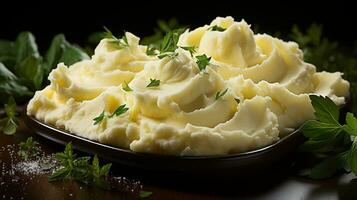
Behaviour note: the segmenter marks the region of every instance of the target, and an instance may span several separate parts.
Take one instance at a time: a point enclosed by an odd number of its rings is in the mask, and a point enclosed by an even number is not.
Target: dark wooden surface
[[[298,176],[295,168],[290,162],[283,164],[278,164],[271,170],[267,170],[265,174],[253,175],[248,178],[242,179],[238,177],[223,177],[217,181],[208,177],[204,180],[197,180],[192,177],[187,177],[183,174],[179,176],[172,176],[158,172],[144,172],[141,170],[132,169],[115,164],[112,169],[113,176],[120,177],[121,181],[117,183],[119,189],[112,191],[105,191],[98,189],[85,186],[72,181],[50,183],[46,174],[34,175],[29,175],[18,173],[12,174],[6,173],[12,166],[10,155],[4,151],[0,151],[0,199],[79,199],[139,199],[138,194],[140,190],[152,191],[153,195],[149,199],[162,199],[166,200],[183,199],[270,199],[274,200],[305,199],[357,199],[357,181],[353,180],[354,176],[351,174],[342,175],[331,179],[320,181],[314,181]],[[38,141],[45,152],[49,154],[63,150],[63,146],[48,141],[37,136],[20,122],[20,127],[15,135],[11,136],[0,134],[0,148],[7,148],[9,144],[15,146],[20,142],[26,140],[27,137],[32,136]],[[103,162],[109,162],[101,160]]]

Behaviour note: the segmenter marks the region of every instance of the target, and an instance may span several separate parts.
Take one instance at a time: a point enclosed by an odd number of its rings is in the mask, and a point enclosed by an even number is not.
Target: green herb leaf
[[[327,123],[339,125],[338,120],[339,122],[339,109],[331,99],[327,97],[318,96],[314,95],[310,95],[311,102],[315,110],[315,115],[319,121]]]
[[[149,191],[143,191],[143,190],[139,192],[139,197],[142,198],[147,198],[151,196],[152,196],[153,193]]]
[[[349,112],[348,112],[346,116],[346,119],[347,127],[345,127],[345,130],[351,135],[357,136],[357,118],[355,118],[353,114]]]
[[[338,120],[340,114],[338,106],[334,104],[332,100],[327,97],[324,97],[311,95],[310,98],[315,111],[316,120],[311,120],[304,123],[300,129],[300,130],[308,139],[300,148],[305,151],[310,152],[319,160],[324,159],[311,169],[309,177],[318,179],[331,177],[339,171],[354,167],[355,161],[353,157],[354,151],[353,146],[351,150],[350,150],[352,142],[350,134],[355,132],[353,130],[355,126],[356,120],[352,114],[348,114],[346,117],[348,125],[341,125]],[[357,166],[356,171],[357,173]]]
[[[304,143],[301,147],[302,150],[310,152],[317,152],[324,153],[339,152],[345,150],[351,143],[348,134],[344,130],[346,129],[338,122],[339,114],[339,110],[338,106],[334,104],[332,100],[327,97],[325,97],[310,95],[311,102],[315,110],[316,120],[311,120],[304,123],[300,130],[309,140]]]
[[[150,83],[145,87],[158,87],[160,84],[160,80],[155,79],[151,79],[150,77]]]
[[[322,179],[329,178],[336,174],[339,170],[343,170],[345,165],[345,155],[343,154],[337,154],[339,155],[332,156],[323,160],[323,161],[318,164],[312,168],[309,174],[309,177],[315,179]]]
[[[159,59],[169,56],[172,58],[178,55],[175,52],[176,48],[177,50],[177,45],[179,38],[179,36],[183,33],[185,29],[175,29],[175,30],[168,32],[163,39],[161,44],[160,47],[160,53],[158,56]]]
[[[196,52],[196,47],[192,46],[189,46],[185,47],[179,47],[185,50],[190,52],[191,57],[193,57],[193,54],[197,53]]]
[[[146,50],[146,54],[149,56],[153,56],[157,55],[157,51],[155,47],[149,46],[148,46]]]
[[[198,66],[200,71],[204,71],[206,68],[206,66],[210,64],[211,57],[207,57],[204,53],[203,55],[200,55],[196,56],[197,61],[196,62]]]
[[[169,19],[171,20],[166,21],[162,20],[158,20],[157,23],[158,27],[154,28],[154,34],[149,36],[145,37],[142,38],[141,43],[145,45],[152,45],[156,48],[159,49],[160,45],[162,41],[163,36],[167,33],[171,31],[176,29],[183,28],[183,26],[178,23],[177,19],[173,18]]]
[[[209,29],[213,31],[217,31],[222,32],[226,30],[226,28],[221,27],[217,25],[213,25],[215,26],[211,26]]]
[[[89,56],[80,48],[76,46],[71,44],[66,40],[64,35],[62,34],[58,34],[53,38],[50,46],[45,56],[44,71],[44,75],[47,76],[52,69],[56,67],[58,63],[62,62],[66,65],[71,65],[79,61],[89,59]]]
[[[15,70],[16,74],[20,79],[21,82],[31,90],[34,91],[40,89],[42,85],[43,77],[42,58],[40,57],[36,57],[31,55],[27,57],[18,64],[15,66]]]
[[[105,114],[104,109],[101,114],[93,119],[94,123],[94,125],[96,125],[102,122],[105,117]]]
[[[35,37],[29,32],[21,32],[18,36],[15,42],[16,62],[16,63],[20,63],[21,62],[26,58],[30,56],[39,57],[40,57],[37,45],[35,41]]]
[[[240,103],[240,99],[236,98],[234,98],[237,103],[239,104]]]
[[[54,171],[49,177],[49,181],[51,182],[56,181],[63,180],[70,176],[70,172],[71,172],[69,168],[63,167],[61,168],[60,168]]]
[[[127,82],[124,81],[123,86],[122,85],[123,90],[124,90],[128,92],[133,91],[129,86]]]
[[[349,165],[350,168],[355,175],[357,175],[357,138],[356,136],[354,140],[351,148],[347,155],[347,161]]]
[[[217,100],[226,94],[228,90],[228,88],[223,91],[224,92],[218,91],[215,96],[215,100]]]
[[[39,150],[38,145],[40,144],[36,141],[34,141],[32,137],[30,137],[24,142],[19,143],[19,151],[17,153],[22,159],[26,160],[30,158],[33,158],[39,155]]]
[[[109,164],[107,164],[103,166],[102,167],[100,170],[100,176],[107,176],[109,174],[110,170],[110,169],[112,165],[110,162]]]
[[[0,131],[7,135],[12,135],[15,133],[18,126],[18,120],[16,116],[16,105],[15,101],[13,97],[9,97],[7,104],[5,104],[5,107],[6,117],[2,119],[0,119]]]
[[[29,91],[27,87],[25,87],[17,77],[1,63],[0,64],[0,91],[2,91],[2,95],[0,95],[0,104],[2,103],[6,103],[6,100],[7,102],[9,96],[13,96],[16,99],[21,101],[22,102],[26,99],[31,97],[33,93]]]
[[[96,154],[92,160],[92,164],[89,163],[90,157],[81,157],[77,158],[73,152],[71,143],[66,145],[64,152],[56,153],[56,158],[62,165],[56,170],[55,170],[49,178],[49,181],[55,181],[62,180],[66,179],[79,181],[81,183],[97,187],[104,189],[110,189],[110,184],[106,181],[106,177],[109,173],[110,168],[112,164],[107,164],[100,168],[99,160]]]
[[[128,111],[130,109],[126,107],[126,104],[122,104],[124,105],[121,105],[114,111],[112,115],[109,116],[109,118],[111,118],[115,116],[118,116]]]
[[[111,31],[107,28],[104,25],[105,32],[103,33],[103,37],[109,39],[109,43],[111,43],[116,49],[120,50],[124,48],[129,47],[129,44],[126,36],[125,33],[121,39],[119,39],[113,35]]]

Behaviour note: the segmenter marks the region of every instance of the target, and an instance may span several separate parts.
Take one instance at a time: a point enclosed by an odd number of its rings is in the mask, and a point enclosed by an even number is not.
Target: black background
[[[228,1],[224,0],[204,1],[171,0],[167,1],[136,1],[132,0],[122,1],[108,1],[102,0],[81,2],[77,1],[66,2],[66,1],[53,0],[46,3],[31,1],[22,2],[16,1],[1,1],[0,12],[1,17],[0,38],[7,39],[14,39],[19,32],[25,30],[33,31],[42,48],[48,44],[53,36],[58,33],[64,33],[69,41],[81,44],[85,44],[90,33],[96,31],[101,31],[104,24],[114,32],[121,34],[124,29],[134,33],[139,36],[144,36],[152,33],[158,19],[169,19],[175,16],[181,24],[190,25],[191,28],[207,24],[217,16],[232,16],[237,20],[244,19],[253,26],[259,23],[259,30],[263,32],[277,32],[288,33],[293,24],[297,24],[304,29],[314,22],[324,25],[324,34],[330,38],[351,46],[357,34],[355,30],[357,16],[356,7],[347,1],[325,1],[317,2],[304,0],[300,1]]]

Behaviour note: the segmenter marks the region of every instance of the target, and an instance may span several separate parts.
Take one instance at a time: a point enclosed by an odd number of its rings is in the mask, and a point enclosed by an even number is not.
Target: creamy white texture
[[[91,60],[82,61],[68,67],[61,63],[49,75],[50,85],[35,94],[26,111],[38,119],[69,131],[74,134],[104,143],[141,152],[180,155],[212,155],[242,152],[259,148],[271,144],[295,129],[305,121],[314,118],[313,111],[308,94],[317,94],[330,97],[338,106],[344,103],[349,94],[349,83],[341,77],[341,73],[316,72],[315,66],[303,61],[303,53],[295,42],[286,42],[265,34],[254,34],[245,21],[236,22],[230,17],[223,18],[217,17],[212,23],[191,31],[187,30],[180,37],[178,46],[196,46],[198,55],[206,54],[211,57],[211,65],[207,66],[206,72],[200,72],[195,59],[189,52],[181,48],[176,49],[176,58],[166,57],[162,59],[146,55],[146,46],[139,45],[139,38],[127,32],[129,46],[118,51],[106,38],[100,42]],[[129,111],[117,117],[107,118],[95,126],[92,120],[104,111],[110,115],[121,104],[127,104]],[[161,80],[160,86],[153,88],[146,87],[151,78]],[[216,93],[228,89],[227,93],[216,101]],[[223,31],[213,31],[209,28],[216,25],[227,29]],[[122,89],[125,81],[133,91],[126,91]],[[240,100],[240,104],[236,102],[235,98]]]

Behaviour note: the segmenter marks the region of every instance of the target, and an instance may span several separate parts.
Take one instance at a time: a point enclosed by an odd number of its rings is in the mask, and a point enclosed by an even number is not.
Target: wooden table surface
[[[161,199],[165,200],[186,199],[268,199],[276,200],[303,199],[357,199],[357,182],[352,174],[344,174],[331,179],[316,181],[310,180],[297,175],[296,170],[290,165],[278,166],[272,170],[260,175],[252,175],[251,178],[245,179],[235,178],[231,180],[211,180],[208,178],[203,181],[192,181],[190,177],[184,177],[184,174],[179,180],[172,177],[160,176],[160,172],[145,172],[114,164],[111,171],[113,176],[117,177],[119,188],[115,191],[105,191],[98,189],[81,185],[73,181],[48,182],[48,174],[29,175],[25,173],[18,172],[14,173],[7,173],[13,168],[14,162],[11,157],[14,152],[4,151],[7,149],[15,148],[19,142],[26,140],[27,137],[32,136],[40,143],[42,149],[48,154],[64,150],[62,146],[39,137],[26,127],[20,119],[20,126],[16,134],[12,136],[8,136],[0,133],[0,177],[0,199],[33,199],[37,200],[48,199],[60,200],[65,199],[140,199],[137,193],[141,190],[150,191],[154,194],[147,199]]]

